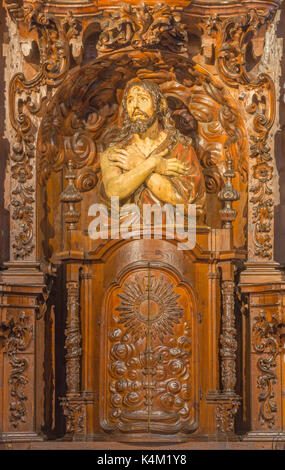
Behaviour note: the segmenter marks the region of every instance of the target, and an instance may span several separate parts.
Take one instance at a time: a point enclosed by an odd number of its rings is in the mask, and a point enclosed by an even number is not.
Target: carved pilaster
[[[224,393],[218,392],[209,392],[207,396],[207,403],[213,405],[214,405],[214,411],[215,429],[217,434],[220,435],[220,440],[225,439],[236,440],[237,438],[235,431],[235,417],[240,406],[241,398],[237,394],[233,393],[228,395]]]
[[[271,146],[269,144],[271,138],[270,131],[274,123],[276,110],[275,105],[276,100],[274,83],[264,64],[266,57],[262,55],[266,30],[273,20],[276,7],[260,10],[248,9],[240,15],[224,19],[218,15],[212,15],[204,23],[204,49],[205,61],[211,61],[215,56],[215,62],[220,78],[231,88],[237,90],[236,94],[239,100],[244,118],[247,122],[250,156],[248,164],[249,178],[249,221],[248,225],[249,259],[260,260],[273,260],[272,240],[273,236],[273,207],[274,203],[272,183],[273,173],[273,162]],[[249,73],[246,68],[247,60],[246,53],[247,49],[246,45],[251,47],[255,62],[260,64],[255,69],[255,73]]]
[[[252,333],[252,343],[254,351],[257,353],[257,386],[260,391],[258,396],[259,408],[259,412],[258,417],[262,427],[271,429],[274,425],[277,411],[276,393],[273,386],[277,383],[277,374],[276,369],[277,365],[276,360],[279,350],[279,344],[278,331],[279,319],[277,314],[273,314],[271,318],[268,318],[265,312],[260,312],[260,314],[254,318]]]
[[[94,405],[94,398],[92,393],[88,392],[82,392],[79,394],[72,394],[60,399],[60,401],[66,421],[66,439],[82,440],[86,439],[86,436],[88,432],[88,407]]]
[[[3,322],[0,326],[3,333],[0,339],[4,340],[5,348],[7,352],[11,369],[8,382],[10,389],[9,416],[9,420],[15,430],[19,429],[21,423],[25,423],[27,411],[26,406],[27,395],[25,389],[29,381],[26,372],[29,365],[28,360],[24,357],[22,355],[28,347],[31,341],[33,332],[33,327],[30,323],[30,317],[24,312],[20,312],[18,317],[11,316],[7,322]]]

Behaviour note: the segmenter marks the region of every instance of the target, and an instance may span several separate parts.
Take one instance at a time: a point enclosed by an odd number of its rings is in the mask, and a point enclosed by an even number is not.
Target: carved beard
[[[140,111],[146,119],[146,120],[137,119],[136,121],[132,120],[129,116],[127,118],[130,128],[131,133],[136,134],[141,134],[147,131],[153,124],[157,118],[156,113],[153,113],[153,116],[149,117],[148,116],[147,114]]]

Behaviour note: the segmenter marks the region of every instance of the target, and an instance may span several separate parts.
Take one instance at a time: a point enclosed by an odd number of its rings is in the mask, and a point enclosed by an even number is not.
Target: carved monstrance
[[[17,67],[7,87],[9,103],[7,132],[10,142],[10,259],[1,275],[1,348],[0,365],[5,382],[2,402],[10,401],[3,415],[3,432],[8,440],[40,440],[61,438],[92,441],[179,442],[215,438],[234,441],[239,433],[244,440],[268,441],[284,435],[282,416],[282,350],[284,278],[280,266],[274,262],[273,241],[274,206],[278,198],[273,182],[276,175],[273,139],[276,128],[276,86],[279,70],[272,70],[270,55],[278,57],[278,44],[274,42],[279,1],[216,3],[203,1],[136,4],[80,0],[67,6],[61,2],[6,1],[11,48],[6,61],[12,68],[12,54]],[[168,202],[172,189],[178,201],[198,203],[195,245],[189,249],[180,249],[179,236],[168,237],[165,229],[160,238],[126,237],[90,236],[91,206],[105,203],[109,220],[115,183],[110,191],[108,173],[116,167],[116,185],[126,176],[119,205],[136,202],[140,212],[148,196],[156,206]],[[136,145],[149,128],[134,126],[134,121],[143,121],[150,118],[155,144],[148,152]],[[135,111],[126,100],[135,86],[134,100],[144,93],[150,104],[144,116],[143,106]],[[127,192],[128,178],[137,177],[151,160],[148,170],[132,191]],[[165,198],[157,196],[163,185]],[[195,167],[198,177],[190,179]],[[137,129],[125,135],[126,129]]]

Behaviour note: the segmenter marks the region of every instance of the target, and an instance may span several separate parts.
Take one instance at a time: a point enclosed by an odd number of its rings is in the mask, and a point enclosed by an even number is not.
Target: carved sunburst
[[[158,279],[152,276],[145,276],[140,279],[136,276],[133,282],[125,283],[125,288],[123,292],[118,294],[121,299],[121,304],[116,308],[120,313],[120,318],[119,323],[126,327],[126,333],[130,333],[135,339],[144,338],[149,334],[153,337],[157,336],[162,340],[167,334],[174,335],[173,326],[179,323],[184,312],[182,307],[178,305],[177,301],[180,296],[174,292],[172,283],[167,283],[163,276]]]

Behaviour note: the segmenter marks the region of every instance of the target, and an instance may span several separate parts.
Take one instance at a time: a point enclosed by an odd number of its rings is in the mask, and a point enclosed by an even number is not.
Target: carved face
[[[153,100],[150,94],[147,90],[140,86],[133,86],[129,91],[127,96],[126,103],[127,111],[131,120],[134,121],[147,121],[152,118],[155,110]]]

